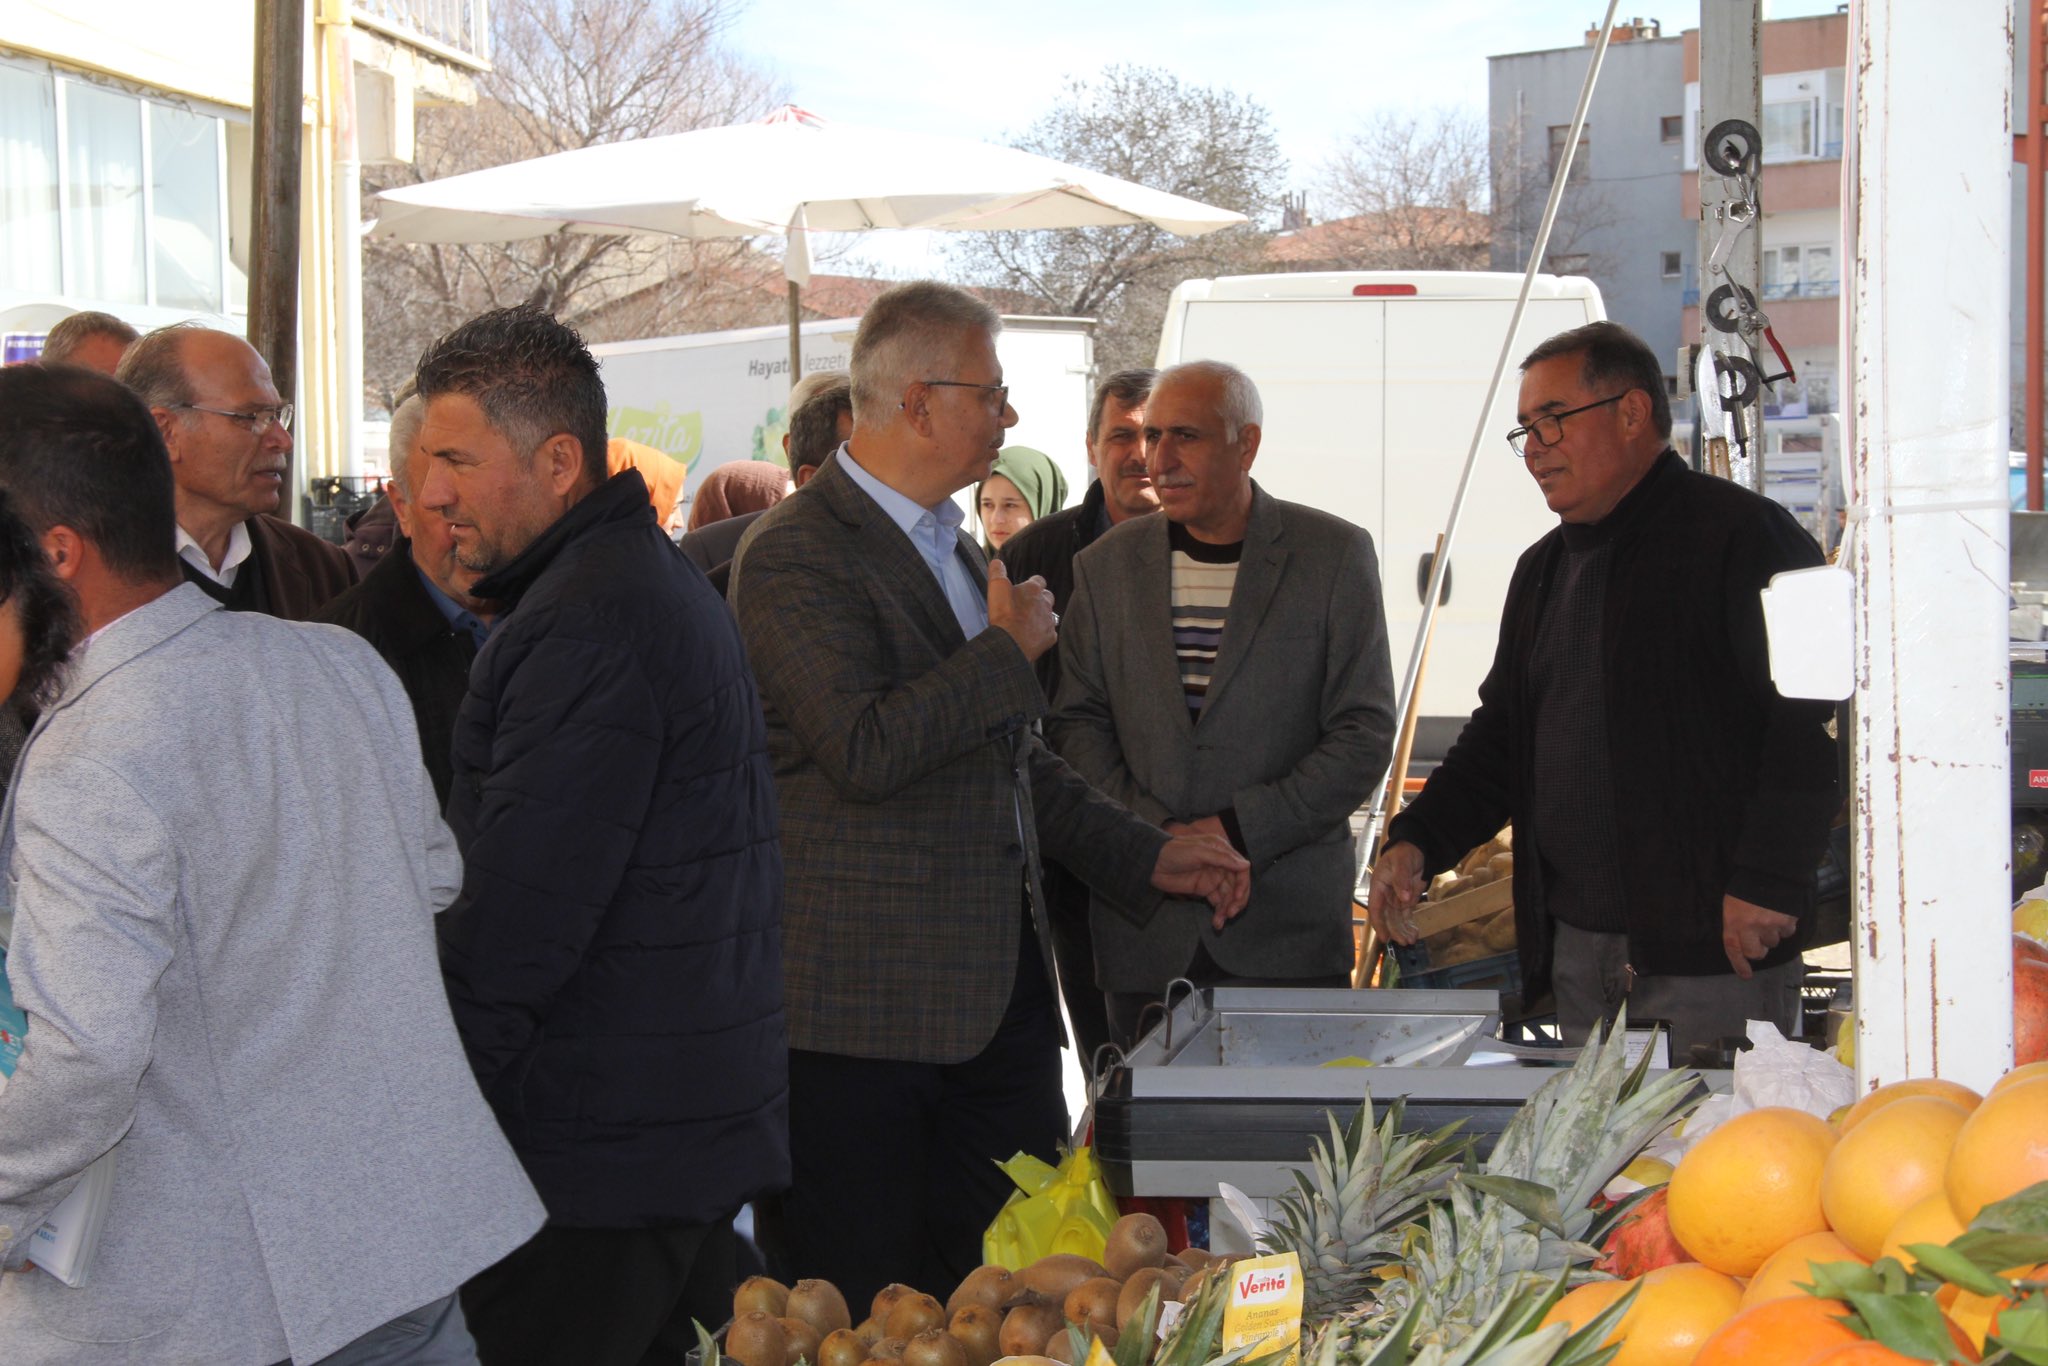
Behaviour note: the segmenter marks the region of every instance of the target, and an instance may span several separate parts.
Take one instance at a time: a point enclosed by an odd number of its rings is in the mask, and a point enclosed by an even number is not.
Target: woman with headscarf
[[[1009,446],[1002,449],[988,477],[977,488],[976,503],[984,533],[985,547],[992,556],[1016,533],[1035,520],[1062,508],[1068,488],[1063,474],[1049,456],[1033,448]]]
[[[746,513],[764,511],[780,501],[792,488],[789,470],[778,464],[761,461],[735,461],[723,464],[710,471],[698,488],[691,502],[688,526],[690,531]]]

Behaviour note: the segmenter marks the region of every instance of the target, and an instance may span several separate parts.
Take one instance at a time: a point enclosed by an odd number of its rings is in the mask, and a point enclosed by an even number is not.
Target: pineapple
[[[1304,1356],[1305,1366],[1601,1366],[1619,1349],[1600,1345],[1628,1309],[1634,1290],[1577,1331],[1564,1322],[1539,1328],[1542,1319],[1564,1294],[1568,1277],[1562,1273],[1548,1281],[1529,1279],[1506,1293],[1483,1321],[1455,1347],[1436,1344],[1413,1345],[1419,1312],[1412,1309],[1389,1332],[1375,1339],[1362,1331],[1362,1318],[1351,1315],[1328,1323]]]
[[[1646,1057],[1631,1069],[1625,1059],[1624,1015],[1605,1039],[1589,1042],[1572,1068],[1545,1083],[1513,1117],[1480,1174],[1459,1173],[1444,1199],[1431,1207],[1405,1279],[1389,1282],[1364,1330],[1390,1334],[1403,1323],[1419,1344],[1449,1349],[1482,1332],[1530,1283],[1556,1278],[1560,1286],[1599,1255],[1587,1239],[1597,1215],[1588,1205],[1599,1190],[1653,1137],[1690,1110],[1699,1097],[1696,1077],[1682,1071],[1649,1080]]]
[[[1370,1093],[1344,1129],[1331,1114],[1329,1143],[1315,1142],[1311,1173],[1294,1172],[1298,1193],[1281,1197],[1276,1222],[1260,1243],[1263,1253],[1296,1253],[1304,1271],[1304,1318],[1311,1323],[1326,1318],[1361,1302],[1379,1282],[1374,1270],[1401,1259],[1406,1229],[1440,1191],[1469,1150],[1470,1140],[1451,1138],[1456,1122],[1426,1135],[1402,1134],[1403,1102],[1389,1105],[1377,1129],[1371,1123]]]

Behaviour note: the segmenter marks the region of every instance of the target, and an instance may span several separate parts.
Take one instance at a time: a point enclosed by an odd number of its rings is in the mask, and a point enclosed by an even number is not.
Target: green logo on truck
[[[665,402],[651,409],[625,407],[610,409],[607,433],[612,437],[635,441],[661,450],[687,467],[693,466],[701,454],[703,441],[701,412],[674,413]]]

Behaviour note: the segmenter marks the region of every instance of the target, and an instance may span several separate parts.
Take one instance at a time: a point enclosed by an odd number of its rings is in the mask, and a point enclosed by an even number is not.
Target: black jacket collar
[[[613,476],[563,514],[514,559],[477,583],[472,591],[474,596],[497,601],[508,612],[565,548],[577,540],[608,525],[652,517],[652,507],[645,480],[636,469],[628,469]]]
[[[1577,552],[1607,544],[1624,535],[1645,517],[1645,509],[1655,505],[1673,482],[1672,473],[1686,469],[1685,463],[1672,448],[1666,447],[1636,484],[1632,486],[1606,517],[1593,524],[1560,523],[1560,527],[1566,551]]]

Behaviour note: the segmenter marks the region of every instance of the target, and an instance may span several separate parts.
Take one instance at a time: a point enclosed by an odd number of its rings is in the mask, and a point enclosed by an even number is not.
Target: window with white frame
[[[0,288],[119,304],[148,305],[201,312],[224,312],[243,296],[241,274],[228,254],[226,141],[222,116],[45,68],[0,61]]]
[[[1831,244],[1801,244],[1766,247],[1762,254],[1762,294],[1767,299],[1836,297],[1839,293],[1839,281],[1835,267],[1835,247]]]
[[[1813,158],[1820,155],[1816,140],[1818,118],[1817,101],[1810,97],[1791,100],[1766,102],[1762,110],[1763,158],[1766,164]]]

